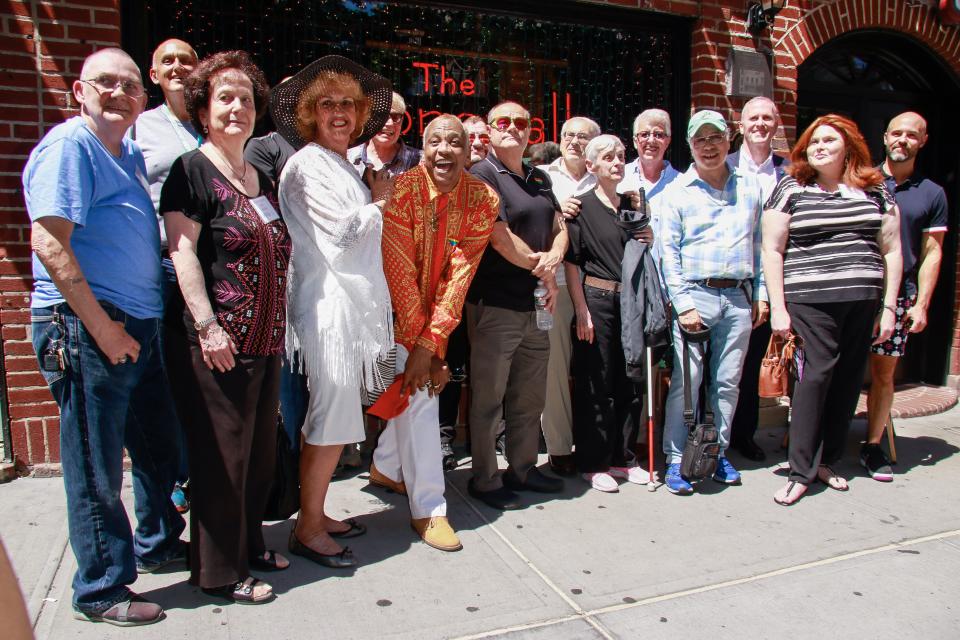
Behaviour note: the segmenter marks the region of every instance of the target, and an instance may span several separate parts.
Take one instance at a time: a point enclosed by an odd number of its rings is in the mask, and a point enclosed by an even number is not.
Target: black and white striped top
[[[893,197],[883,185],[864,191],[841,184],[837,192],[826,192],[816,185],[803,186],[790,176],[786,176],[778,184],[764,208],[790,214],[789,233],[784,260],[784,289],[786,302],[815,303],[879,299],[882,294],[884,268],[878,240],[883,215],[895,205]]]

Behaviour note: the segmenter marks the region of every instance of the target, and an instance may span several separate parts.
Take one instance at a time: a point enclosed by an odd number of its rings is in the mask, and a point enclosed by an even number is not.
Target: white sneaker
[[[647,484],[650,478],[649,473],[640,466],[632,467],[611,467],[609,471],[609,475],[615,478],[623,479],[631,483],[644,485]]]
[[[617,482],[610,474],[601,472],[595,473],[586,473],[582,474],[582,478],[586,481],[590,483],[592,488],[599,491],[610,493],[614,493],[619,491],[619,487]]]

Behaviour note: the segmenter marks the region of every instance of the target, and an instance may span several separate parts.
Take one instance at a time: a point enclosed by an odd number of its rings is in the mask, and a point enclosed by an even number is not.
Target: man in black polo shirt
[[[534,293],[539,278],[543,280],[548,290],[548,306],[551,310],[556,292],[555,271],[567,248],[567,234],[546,173],[521,162],[529,137],[530,114],[520,104],[508,102],[495,106],[488,115],[491,142],[488,156],[471,167],[471,173],[491,185],[500,196],[500,215],[467,296],[467,316],[471,353],[471,398],[470,417],[473,476],[468,487],[471,495],[496,509],[513,509],[521,506],[514,491],[561,492],[563,481],[543,475],[536,467],[541,417],[544,408],[547,370],[550,349],[549,332],[537,328]],[[506,423],[506,456],[509,466],[502,476],[498,474],[495,447],[496,430],[502,416]]]
[[[921,332],[927,325],[927,311],[938,276],[941,261],[943,239],[947,229],[947,206],[945,194],[941,187],[914,171],[917,154],[927,141],[927,123],[919,114],[908,112],[899,115],[891,120],[884,135],[886,158],[880,168],[886,178],[886,186],[895,196],[900,212],[901,244],[903,256],[903,278],[897,302],[895,331],[890,339],[873,347],[870,358],[870,365],[872,381],[868,399],[868,438],[861,451],[860,461],[874,480],[889,482],[893,480],[892,469],[880,443],[890,412],[894,390],[894,374],[898,357],[903,355],[908,334]]]

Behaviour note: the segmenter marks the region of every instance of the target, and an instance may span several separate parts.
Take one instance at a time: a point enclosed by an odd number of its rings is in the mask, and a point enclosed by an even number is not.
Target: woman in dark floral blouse
[[[279,216],[273,183],[243,159],[243,146],[267,104],[267,86],[262,73],[243,51],[217,53],[202,61],[186,81],[186,103],[195,128],[203,133],[205,143],[197,150],[186,153],[175,162],[162,192],[160,209],[164,216],[170,251],[185,303],[183,340],[166,340],[167,364],[188,443],[192,498],[190,580],[209,594],[248,604],[266,602],[274,597],[270,585],[249,575],[251,570],[269,571],[287,568],[288,560],[265,548],[261,526],[274,465],[278,405],[280,355],[284,346],[286,275],[291,246],[286,226]]]

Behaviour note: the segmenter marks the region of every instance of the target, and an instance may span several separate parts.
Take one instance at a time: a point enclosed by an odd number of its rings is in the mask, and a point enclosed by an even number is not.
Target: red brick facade
[[[12,437],[11,448],[19,466],[59,462],[57,410],[38,371],[28,335],[30,278],[29,230],[23,204],[20,174],[29,151],[44,132],[76,112],[68,84],[79,72],[83,58],[97,48],[120,45],[120,16],[118,0],[0,1],[0,205],[0,322]],[[797,67],[822,44],[842,33],[876,26],[908,34],[942,56],[955,71],[960,72],[960,28],[940,25],[930,0],[791,0],[761,41],[775,51],[775,98],[780,106],[784,124],[783,145],[796,136]],[[730,47],[755,48],[756,43],[745,30],[745,0],[606,0],[607,4],[657,11],[696,18],[692,35],[692,108],[714,107],[734,119],[743,101],[724,96],[724,65]],[[960,373],[960,332],[956,329],[960,306],[956,310],[951,373]]]

